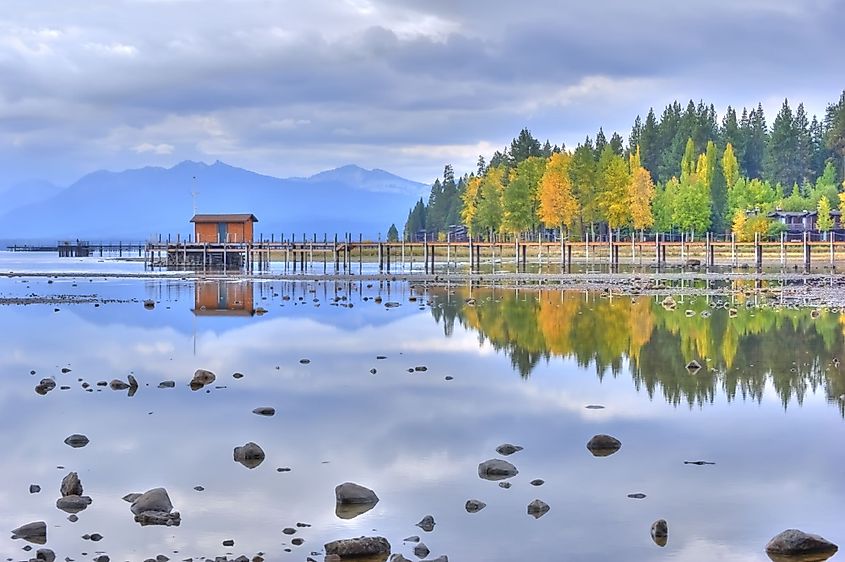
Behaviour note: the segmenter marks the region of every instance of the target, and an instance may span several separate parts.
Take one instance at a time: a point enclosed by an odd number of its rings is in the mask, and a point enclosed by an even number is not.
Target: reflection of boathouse
[[[205,282],[197,282],[195,286],[195,306],[193,311],[196,316],[251,316],[255,315],[253,284],[249,282],[228,282],[220,280]]]

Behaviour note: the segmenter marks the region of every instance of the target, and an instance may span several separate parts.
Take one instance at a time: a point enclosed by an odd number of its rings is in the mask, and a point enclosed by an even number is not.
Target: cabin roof
[[[197,214],[192,217],[190,222],[197,223],[219,223],[223,222],[228,223],[233,223],[258,222],[258,219],[252,214]]]
[[[795,217],[816,216],[818,211],[788,211],[776,210],[768,214],[769,217]],[[839,216],[841,215],[840,211],[834,209],[830,211],[830,216]]]

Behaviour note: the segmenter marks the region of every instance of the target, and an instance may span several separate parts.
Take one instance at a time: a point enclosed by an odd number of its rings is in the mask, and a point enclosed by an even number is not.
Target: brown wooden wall
[[[252,221],[240,223],[227,223],[227,240],[218,240],[218,234],[219,232],[218,223],[195,223],[195,239],[197,243],[234,243],[253,242],[254,230]]]

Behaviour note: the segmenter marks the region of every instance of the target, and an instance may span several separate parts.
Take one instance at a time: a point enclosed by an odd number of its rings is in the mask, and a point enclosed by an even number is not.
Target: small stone
[[[693,359],[686,364],[686,369],[692,374],[694,374],[698,372],[702,367],[699,362]]]
[[[244,377],[244,376],[242,373],[236,372],[234,373],[233,373],[232,377],[236,379],[240,379]]]
[[[618,451],[621,447],[621,442],[617,439],[608,435],[600,434],[593,436],[587,444],[587,448],[595,457],[603,457],[611,455]]]
[[[175,386],[175,381],[169,380],[167,381],[163,381],[158,384],[158,388],[174,388]]]
[[[544,515],[550,510],[550,506],[541,500],[536,499],[530,503],[527,508],[527,513],[532,516],[536,519],[538,519]]]
[[[466,502],[465,506],[465,510],[469,513],[476,513],[480,511],[485,508],[487,504],[479,500],[470,499]]]
[[[109,387],[113,390],[117,391],[122,390],[130,389],[130,385],[123,381],[118,379],[114,379],[109,383]]]
[[[651,538],[659,547],[665,547],[668,540],[668,525],[665,519],[661,519],[654,522],[651,527]]]
[[[523,447],[507,443],[503,444],[496,448],[496,452],[502,455],[507,456],[523,450]]]
[[[234,447],[233,457],[235,461],[250,469],[253,469],[260,465],[265,459],[265,454],[262,448],[258,445],[252,442],[248,442],[243,447]]]
[[[195,372],[189,385],[192,390],[196,391],[212,383],[216,380],[216,376],[213,372],[203,369],[197,369]]]
[[[282,533],[286,535],[292,535],[296,533],[297,532],[296,529],[288,527],[282,530]]]
[[[415,525],[422,529],[426,532],[432,532],[436,524],[434,517],[430,515],[426,515]]]
[[[644,499],[647,497],[646,494],[642,493],[631,493],[633,494],[628,494],[627,497],[633,499]]]
[[[407,542],[416,543],[420,541],[420,537],[418,536],[410,536],[403,539],[403,542]]]
[[[304,358],[299,360],[299,363],[304,365],[306,364],[310,364],[311,360],[306,358]]]
[[[590,409],[595,410],[604,409],[605,407],[606,406],[600,405],[591,404],[584,407],[587,409]]]
[[[430,552],[429,548],[425,544],[421,542],[414,547],[413,551],[415,555],[419,558],[423,558],[427,556]]]
[[[77,515],[76,514],[72,514],[67,517],[68,521],[72,522],[73,523],[77,522],[79,519]]]
[[[264,416],[274,416],[276,412],[275,408],[269,407],[258,407],[260,408],[255,408],[252,412],[257,415]]]
[[[234,546],[235,542],[234,540],[228,539],[229,540],[224,540],[222,543],[223,546],[229,547]]]
[[[478,474],[480,478],[493,481],[507,479],[519,474],[515,466],[508,462],[500,459],[490,459],[479,464],[478,469]]]
[[[54,562],[56,558],[55,552],[50,549],[38,549],[36,552],[35,560],[39,562]]]
[[[146,299],[148,300],[144,300],[143,305],[145,309],[154,309],[155,307],[155,302],[154,300]]]
[[[511,484],[510,482],[500,482],[498,483],[499,487],[500,487],[504,489],[510,489],[512,485]]]
[[[541,486],[546,482],[542,479],[535,479],[530,482],[530,485],[535,486]]]
[[[36,484],[32,484],[29,488],[29,493],[32,494],[38,493],[42,490],[40,486]]]
[[[295,546],[300,546],[305,542],[303,538],[298,537],[291,540],[291,544],[293,544]]]
[[[90,442],[87,436],[79,434],[74,434],[67,437],[63,442],[73,448],[81,448],[86,446]]]
[[[196,491],[201,492],[205,490],[206,489],[202,486],[195,486],[193,489]]]
[[[35,388],[35,392],[40,395],[45,395],[56,387],[56,382],[51,379],[47,378],[41,380],[39,384]]]

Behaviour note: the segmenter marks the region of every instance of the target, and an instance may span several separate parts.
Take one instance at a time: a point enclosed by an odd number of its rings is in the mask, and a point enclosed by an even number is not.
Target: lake
[[[260,280],[128,279],[80,276],[0,278],[0,297],[31,303],[0,305],[3,339],[0,360],[5,380],[0,396],[3,442],[0,520],[7,531],[34,520],[47,522],[47,544],[58,556],[87,561],[104,552],[114,560],[142,560],[162,554],[174,559],[263,554],[266,560],[321,560],[324,542],[370,534],[388,538],[394,551],[416,559],[406,537],[419,535],[434,557],[446,554],[453,561],[574,560],[766,561],[765,542],[785,528],[798,528],[843,543],[845,428],[845,313],[837,309],[781,307],[752,290],[724,296],[677,296],[674,311],[662,305],[663,298],[554,290],[427,286],[407,282]],[[181,518],[181,526],[139,526],[123,496],[164,486]],[[336,513],[335,486],[351,481],[373,489],[381,501],[358,517]],[[76,471],[92,503],[72,522],[56,505],[63,476]],[[478,476],[479,462],[504,458],[519,469],[507,488]],[[248,442],[259,444],[267,458],[252,470],[233,460],[233,449]],[[597,433],[618,437],[622,448],[608,456],[594,456],[585,445]],[[96,385],[131,375],[140,383],[136,394]],[[28,543],[5,534],[0,551],[17,560]],[[668,543],[661,548],[650,537],[651,524],[660,518],[668,521]],[[193,392],[188,384],[197,368],[216,373],[214,383]],[[537,519],[526,512],[535,498],[549,504],[549,511]],[[53,377],[58,386],[42,397],[33,390],[40,380]],[[63,442],[71,434],[85,434],[91,443],[74,449]],[[508,457],[495,452],[505,442],[524,447]],[[414,525],[428,514],[437,522],[431,533]],[[480,512],[468,513],[464,504],[471,499],[487,503]],[[274,417],[253,414],[258,407],[274,407]],[[702,367],[692,373],[686,366],[693,359]],[[175,388],[157,388],[162,381],[175,381]]]

